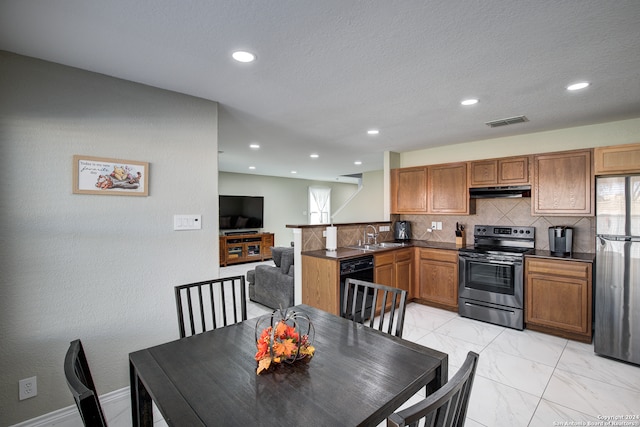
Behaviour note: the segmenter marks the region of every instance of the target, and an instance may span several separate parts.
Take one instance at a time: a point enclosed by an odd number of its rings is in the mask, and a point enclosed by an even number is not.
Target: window
[[[309,190],[308,198],[309,202],[309,224],[330,224],[330,214],[331,210],[330,203],[331,188],[325,187],[315,187],[311,186]]]

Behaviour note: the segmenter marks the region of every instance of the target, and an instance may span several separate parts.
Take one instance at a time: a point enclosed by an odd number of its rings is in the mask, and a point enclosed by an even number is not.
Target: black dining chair
[[[340,312],[340,316],[401,338],[403,330],[406,309],[407,291],[380,284],[349,278],[345,280],[344,291]]]
[[[75,340],[71,342],[66,354],[64,362],[64,371],[67,383],[75,401],[85,426],[94,427],[107,426],[94,383],[91,374],[83,347],[80,340]]]
[[[243,321],[247,319],[245,280],[244,276],[234,276],[175,286],[175,292],[180,338],[204,332]]]
[[[392,414],[387,420],[387,427],[417,426],[419,421],[424,419],[424,426],[460,427],[464,425],[470,396],[479,356],[477,353],[469,351],[464,363],[451,380],[424,400],[408,408]]]

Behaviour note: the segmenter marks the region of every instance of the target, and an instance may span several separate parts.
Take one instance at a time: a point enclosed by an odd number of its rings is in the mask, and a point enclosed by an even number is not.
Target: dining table
[[[269,370],[256,374],[256,327],[265,324],[263,316],[130,353],[131,408],[134,426],[152,426],[154,421],[152,407],[154,402],[168,426],[216,426],[220,425],[261,426],[374,426],[379,424],[412,396],[425,387],[427,396],[448,381],[448,358],[447,354],[376,330],[307,305],[302,304],[287,309],[309,317],[312,323],[314,356],[309,360],[275,364]]]

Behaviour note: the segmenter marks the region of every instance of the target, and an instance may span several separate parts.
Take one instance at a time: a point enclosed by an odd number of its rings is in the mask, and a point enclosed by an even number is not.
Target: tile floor
[[[453,376],[470,350],[481,354],[468,411],[466,426],[510,426],[606,425],[603,416],[640,416],[640,367],[630,365],[597,356],[593,351],[593,346],[527,330],[519,331],[459,317],[456,313],[412,303],[407,308],[404,331],[404,338],[449,354],[449,375]],[[128,406],[123,412],[115,410],[109,419],[110,425],[123,426],[131,425]],[[221,268],[221,276],[244,274],[257,264],[246,264]],[[249,318],[269,312],[265,307],[249,302],[248,307]],[[625,424],[608,424],[640,426],[640,418]],[[422,397],[418,394],[408,404],[418,401]],[[161,426],[166,424],[161,420],[155,424]]]

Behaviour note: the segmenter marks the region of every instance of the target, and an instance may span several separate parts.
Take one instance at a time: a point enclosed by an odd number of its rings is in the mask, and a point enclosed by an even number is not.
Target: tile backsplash
[[[391,220],[406,220],[411,222],[412,234],[413,239],[441,242],[455,242],[455,230],[456,222],[464,225],[466,230],[466,244],[473,245],[473,227],[478,224],[489,225],[502,225],[531,226],[535,227],[535,249],[545,250],[549,248],[548,230],[549,226],[569,226],[574,229],[573,238],[573,252],[591,253],[595,252],[595,217],[581,217],[531,216],[531,198],[519,198],[513,199],[506,198],[502,199],[476,199],[476,214],[455,216],[451,215],[393,215]],[[442,230],[427,231],[431,226],[432,221],[442,222]]]

